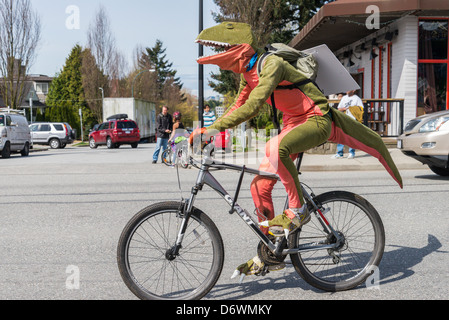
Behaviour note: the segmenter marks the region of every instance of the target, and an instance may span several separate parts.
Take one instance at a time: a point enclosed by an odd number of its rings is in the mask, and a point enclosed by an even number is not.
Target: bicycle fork
[[[193,204],[198,193],[202,188],[204,184],[204,178],[206,170],[202,168],[199,173],[197,179],[196,183],[194,187],[192,187],[191,193],[189,199],[183,199],[178,210],[178,213],[182,218],[181,224],[176,238],[175,245],[171,248],[167,250],[166,256],[168,260],[173,260],[179,255],[179,251],[182,247],[182,243],[191,215],[193,211]]]

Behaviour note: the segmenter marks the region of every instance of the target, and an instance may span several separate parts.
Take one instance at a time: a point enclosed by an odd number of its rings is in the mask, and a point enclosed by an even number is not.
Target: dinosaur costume
[[[234,103],[207,131],[216,130],[220,132],[233,127],[256,116],[265,102],[271,104],[270,97],[274,91],[276,108],[283,113],[283,128],[280,134],[269,141],[266,146],[266,155],[261,164],[260,170],[278,174],[288,194],[289,208],[303,208],[304,202],[297,171],[294,161],[299,153],[304,152],[327,141],[339,143],[364,151],[377,158],[402,188],[401,177],[386,147],[378,134],[344,114],[329,107],[327,99],[315,84],[309,82],[291,90],[279,90],[278,86],[296,84],[308,79],[305,75],[278,56],[272,55],[265,59],[259,77],[255,66],[264,52],[256,47],[254,37],[249,25],[235,22],[223,22],[223,23],[203,31],[195,41],[203,45],[225,48],[224,52],[208,57],[199,57],[198,64],[214,64],[225,70],[229,70],[242,75],[238,95]],[[256,208],[270,220],[274,218],[274,210],[271,193],[276,181],[258,175],[251,184],[251,192]],[[192,137],[200,133],[205,134],[204,128],[195,132]]]

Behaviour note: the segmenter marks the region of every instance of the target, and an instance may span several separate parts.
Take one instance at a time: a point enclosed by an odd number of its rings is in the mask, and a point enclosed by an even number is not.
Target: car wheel
[[[137,143],[132,143],[131,146],[133,148],[137,148],[138,147],[138,143],[136,142]]]
[[[95,142],[94,138],[90,138],[89,141],[89,145],[91,149],[96,149],[98,147]]]
[[[26,157],[27,155],[28,157],[29,153],[30,147],[28,142],[26,142],[24,148],[21,152],[21,155]]]
[[[9,142],[7,142],[4,147],[1,153],[2,158],[10,158],[11,153],[10,146]]]
[[[449,176],[449,169],[441,168],[442,167],[431,166],[429,165],[430,170],[436,174],[442,176]]]
[[[114,145],[111,138],[109,137],[108,136],[106,143],[108,149],[110,149],[114,148]]]
[[[51,148],[54,149],[59,149],[61,144],[59,140],[59,139],[54,138],[50,140],[50,144],[49,142]]]

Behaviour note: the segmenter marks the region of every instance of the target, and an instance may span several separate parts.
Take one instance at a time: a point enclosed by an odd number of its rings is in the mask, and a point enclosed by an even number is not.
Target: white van
[[[11,153],[20,152],[22,156],[28,156],[31,144],[31,135],[27,120],[24,115],[19,114],[23,112],[10,109],[0,109],[0,153],[3,158],[10,158]]]

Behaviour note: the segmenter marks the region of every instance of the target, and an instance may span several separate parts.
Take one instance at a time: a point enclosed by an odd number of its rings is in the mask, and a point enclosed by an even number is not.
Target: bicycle
[[[162,160],[163,163],[168,166],[172,166],[177,163],[179,163],[183,168],[187,168],[189,166],[188,157],[187,159],[188,151],[188,145],[187,141],[181,141],[177,143],[174,141],[172,141],[169,147],[167,147],[164,151],[161,156]],[[176,153],[176,157],[174,159],[173,154]],[[173,159],[175,160],[173,163]]]
[[[307,283],[324,291],[334,292],[352,289],[363,283],[374,271],[381,261],[385,245],[385,234],[382,221],[377,211],[367,200],[356,194],[343,191],[332,191],[316,196],[308,186],[301,184],[305,200],[313,219],[300,229],[290,233],[287,240],[284,235],[273,239],[265,235],[258,226],[256,219],[237,203],[244,174],[264,175],[266,178],[279,180],[278,175],[240,166],[224,163],[205,156],[201,162],[189,157],[190,164],[199,169],[197,180],[191,191],[190,197],[179,202],[170,201],[153,204],[137,213],[124,228],[119,241],[117,255],[118,266],[123,280],[130,290],[141,299],[201,299],[213,288],[220,276],[224,260],[224,248],[222,238],[214,222],[202,211],[194,206],[195,199],[205,184],[217,192],[230,206],[230,214],[237,213],[260,240],[257,251],[260,258],[268,265],[279,263],[289,255],[295,270]],[[215,170],[234,170],[240,173],[234,198],[225,190],[210,172]],[[297,168],[299,173],[302,158],[302,153],[297,161]]]

